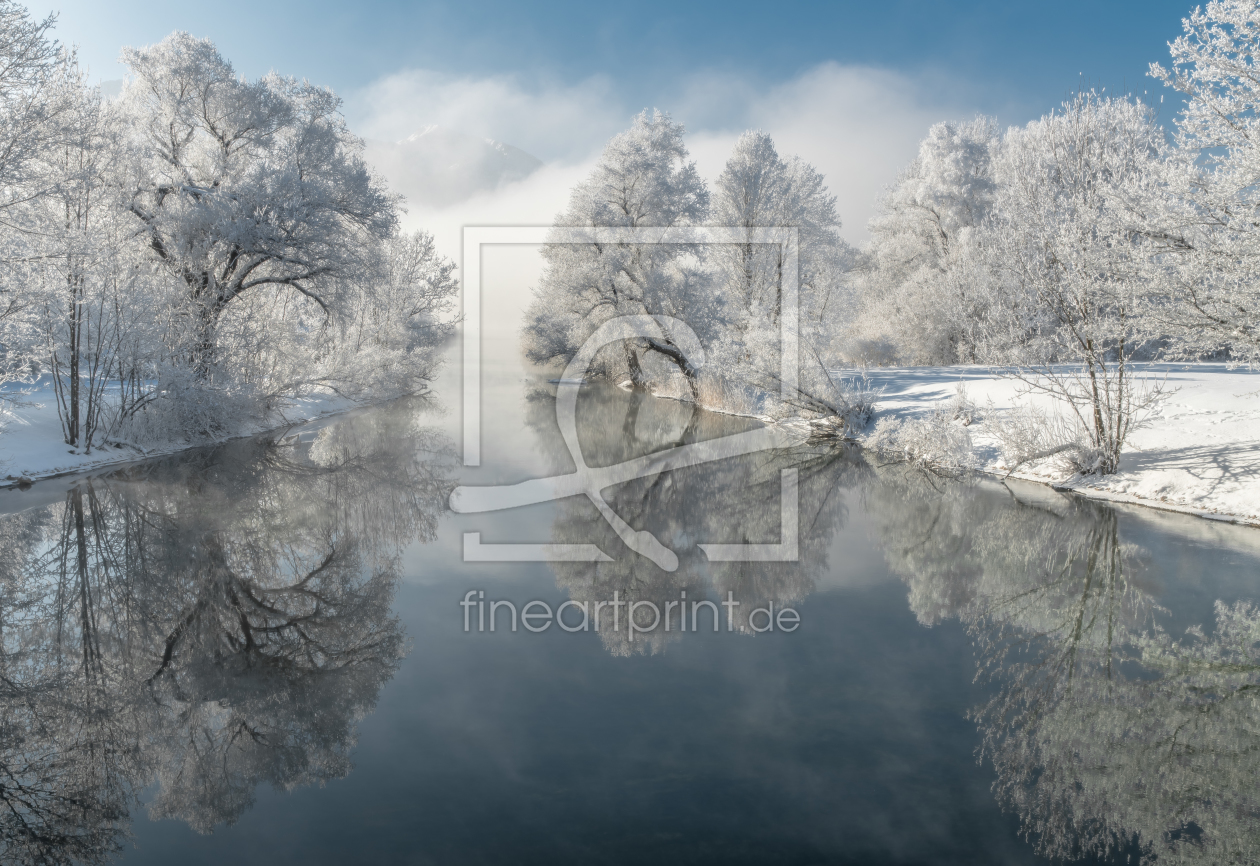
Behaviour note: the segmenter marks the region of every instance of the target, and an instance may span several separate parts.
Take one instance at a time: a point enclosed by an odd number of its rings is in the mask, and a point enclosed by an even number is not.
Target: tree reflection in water
[[[965,479],[945,479],[903,466],[884,466],[853,452],[801,447],[736,458],[639,479],[605,492],[608,502],[632,527],[651,531],[681,558],[673,574],[626,550],[594,508],[578,496],[559,503],[553,541],[598,544],[615,562],[553,564],[559,583],[576,601],[647,600],[660,606],[680,598],[725,598],[729,589],[741,603],[736,628],[748,632],[747,612],[767,602],[790,606],[812,591],[827,566],[831,540],[847,519],[847,500],[857,496],[877,524],[885,558],[908,585],[910,607],[925,627],[955,617],[972,633],[978,653],[978,677],[993,684],[992,699],[974,712],[982,734],[980,753],[996,767],[998,799],[1020,815],[1025,831],[1044,855],[1064,859],[1137,856],[1145,862],[1213,864],[1260,862],[1256,774],[1260,766],[1260,610],[1245,602],[1216,605],[1215,623],[1184,636],[1167,633],[1170,612],[1159,607],[1142,549],[1122,541],[1117,511],[1104,505],[1031,486],[999,496]],[[743,421],[694,410],[690,405],[599,387],[583,389],[577,427],[588,464],[608,465],[681,444],[739,431]],[[784,563],[707,563],[697,542],[776,542],[779,537],[779,469],[796,467],[800,474],[800,561]],[[554,473],[574,470],[554,425],[554,399],[538,391],[530,402],[530,422],[551,454]],[[612,653],[654,652],[686,633],[658,630],[631,641],[604,622],[600,637]]]
[[[402,545],[432,540],[452,486],[455,453],[444,437],[418,424],[421,406],[405,401],[325,427],[311,445],[245,441],[84,481],[70,490],[63,505],[0,519],[0,541],[7,553],[0,563],[0,858],[7,863],[101,862],[120,850],[138,791],[157,781],[150,816],[180,818],[202,833],[247,811],[261,782],[285,790],[346,775],[357,723],[371,708],[405,652],[404,630],[391,612]]]
[[[343,420],[306,446],[250,441],[111,474],[76,485],[61,504],[0,519],[0,858],[7,863],[102,862],[122,847],[140,790],[151,789],[150,815],[178,818],[203,831],[241,816],[261,782],[285,789],[344,776],[356,728],[405,652],[403,629],[391,610],[403,545],[432,540],[452,486],[456,460],[447,440],[417,424],[414,404]],[[1252,863],[1260,857],[1254,777],[1260,766],[1260,611],[1246,602],[1217,604],[1214,624],[1174,636],[1142,550],[1125,543],[1115,510],[1032,488],[1001,496],[899,467],[877,466],[853,451],[802,447],[726,460],[635,480],[605,492],[611,506],[637,529],[647,529],[679,554],[681,566],[671,574],[627,550],[591,505],[577,496],[558,503],[553,540],[597,544],[617,557],[614,562],[555,565],[558,581],[574,600],[676,601],[733,596],[741,602],[735,627],[748,632],[747,612],[769,603],[789,607],[815,589],[851,505],[858,502],[875,523],[886,559],[908,584],[910,607],[925,627],[956,617],[975,637],[981,676],[993,682],[992,699],[976,710],[984,756],[997,768],[996,792],[1043,852],[1057,858],[1134,853],[1161,863]],[[597,466],[742,429],[743,421],[696,411],[684,404],[592,387],[578,403],[578,427],[587,461]],[[709,563],[696,544],[779,542],[779,473],[796,469],[800,494],[800,560],[783,563]],[[555,473],[574,469],[554,426],[554,402],[547,396],[531,402],[529,416]],[[600,637],[614,655],[658,651],[686,633],[659,630],[635,638],[603,628]]]
[[[772,603],[776,612],[806,597],[827,568],[831,539],[847,518],[846,489],[856,486],[868,470],[854,450],[800,447],[722,460],[640,478],[604,492],[608,504],[636,530],[648,530],[680,557],[678,570],[666,573],[651,561],[626,549],[610,526],[585,498],[575,497],[559,501],[551,539],[557,543],[593,543],[615,559],[608,563],[552,563],[558,584],[578,603],[618,599],[653,602],[663,614],[669,602],[727,599],[728,591],[739,604],[733,619],[734,630],[751,634],[748,618],[753,609]],[[697,410],[692,404],[599,386],[584,388],[578,404],[577,429],[587,463],[604,467],[682,444],[706,440],[750,428],[748,420]],[[799,560],[790,562],[709,562],[698,543],[776,543],[781,540],[780,471],[797,470],[799,497]],[[675,605],[668,633],[662,625],[631,640],[624,624],[614,631],[610,608],[601,610],[600,634],[605,646],[616,655],[659,652],[668,642],[682,638]],[[539,390],[530,395],[528,417],[550,459],[552,473],[571,472],[575,468],[556,427],[554,397]],[[639,608],[639,626],[652,625],[652,610]],[[713,629],[707,607],[698,622],[705,631]],[[722,631],[727,629],[725,610],[720,608]]]
[[[996,792],[1003,803],[1017,811],[1029,836],[1047,856],[1066,859],[1136,853],[1143,862],[1211,864],[1256,863],[1260,855],[1256,775],[1260,765],[1260,610],[1245,602],[1216,604],[1216,621],[1209,633],[1195,627],[1182,639],[1162,627],[1169,617],[1143,582],[1143,551],[1122,542],[1115,510],[1086,500],[1032,491],[1004,501],[899,468],[885,469],[868,493],[872,513],[879,515],[887,559],[909,584],[911,607],[925,625],[956,616],[975,636],[982,676],[995,682],[995,696],[975,713],[983,735],[982,752],[997,768]]]

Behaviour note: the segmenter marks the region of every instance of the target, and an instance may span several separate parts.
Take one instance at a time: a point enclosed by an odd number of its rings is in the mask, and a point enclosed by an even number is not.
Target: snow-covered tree
[[[902,173],[881,201],[879,213],[868,223],[872,237],[857,279],[860,308],[848,331],[849,354],[865,360],[897,360],[910,363],[950,363],[976,361],[978,334],[984,328],[988,301],[982,272],[974,266],[974,232],[992,211],[996,187],[993,172],[993,155],[999,139],[995,120],[984,116],[964,123],[944,122],[933,125],[920,145],[918,156]]]
[[[273,74],[253,83],[239,78],[210,42],[177,32],[155,46],[123,51],[132,74],[121,101],[134,133],[139,168],[128,206],[152,251],[179,283],[180,315],[187,318],[187,359],[201,380],[210,379],[219,363],[238,360],[222,356],[218,330],[227,311],[242,298],[269,293],[308,301],[327,313],[337,302],[335,291],[344,280],[375,279],[377,252],[397,226],[396,202],[367,168],[361,156],[362,143],[349,132],[339,112],[339,99],[328,90]]]
[[[35,299],[28,289],[29,240],[21,219],[14,213],[42,192],[32,174],[32,161],[57,138],[57,117],[61,108],[56,97],[56,81],[61,51],[49,34],[56,16],[34,21],[25,8],[11,0],[0,0],[0,213],[4,218],[0,223],[0,385],[29,377],[37,368],[36,334],[28,314]],[[0,415],[6,410],[4,395],[0,395]]]
[[[990,314],[994,325],[983,349],[991,360],[1020,365],[1024,381],[1057,397],[1076,419],[1091,452],[1079,468],[1086,471],[1114,472],[1127,437],[1152,395],[1134,386],[1130,362],[1145,330],[1140,316],[1152,281],[1157,248],[1143,231],[1160,199],[1166,141],[1149,108],[1135,102],[1082,93],[1055,112],[1005,135],[995,167],[997,186],[994,217],[984,239],[991,271],[999,281],[1002,300]]]
[[[314,390],[335,391],[348,397],[390,396],[424,389],[439,361],[437,349],[449,333],[454,266],[439,256],[427,236],[397,236],[397,201],[368,169],[361,156],[362,142],[351,134],[339,112],[340,100],[327,90],[274,74],[253,82],[240,78],[209,42],[177,32],[155,46],[123,52],[132,74],[118,106],[131,133],[121,183],[133,229],[143,241],[149,262],[165,277],[164,300],[154,305],[163,351],[154,368],[156,385],[123,421],[126,438],[196,438],[234,432],[272,417],[292,398]]]
[[[40,338],[40,365],[51,375],[56,405],[66,443],[91,451],[141,397],[142,389],[133,387],[146,373],[138,367],[157,338],[151,317],[152,291],[151,269],[141,263],[142,250],[124,211],[115,166],[126,161],[120,117],[95,88],[89,88],[72,56],[63,60],[52,94],[60,104],[54,137],[32,159],[27,181],[35,193],[21,206],[19,219],[26,230],[28,260],[25,272]],[[109,383],[120,385],[106,394]]]
[[[449,337],[453,334],[454,295],[458,290],[454,263],[438,254],[432,234],[422,231],[390,237],[381,247],[383,274],[373,282],[350,282],[340,291],[337,315],[315,348],[317,359],[311,381],[351,394],[369,390],[375,393],[417,393],[427,390]]]
[[[1225,351],[1234,359],[1254,364],[1260,360],[1260,224],[1255,217],[1260,206],[1260,83],[1255,71],[1260,60],[1260,3],[1255,0],[1213,0],[1183,20],[1184,34],[1171,43],[1172,68],[1151,64],[1151,76],[1186,95],[1186,103],[1176,122],[1176,139],[1181,155],[1171,178],[1175,194],[1166,213],[1150,229],[1169,254],[1165,275],[1173,302],[1152,309],[1158,333],[1172,337],[1174,349],[1188,358]]]
[[[56,129],[53,122],[62,107],[55,97],[57,69],[63,53],[57,42],[49,37],[56,18],[52,15],[42,20],[32,20],[27,9],[11,0],[0,0],[0,146],[0,208],[8,208],[25,199],[30,191],[26,184],[28,163],[56,138]]]
[[[431,236],[398,234],[398,198],[388,193],[362,160],[362,142],[347,129],[334,93],[275,73],[253,83],[238,76],[211,43],[177,32],[153,47],[123,51],[132,73],[119,100],[106,100],[87,83],[73,53],[62,51],[47,36],[54,19],[36,21],[10,0],[0,0],[0,384],[46,374],[68,445],[90,450],[106,442],[196,440],[236,434],[278,422],[291,399],[323,390],[358,399],[391,397],[427,389],[453,325],[454,265],[437,254]],[[0,402],[17,392],[3,389]]]
[[[711,222],[714,226],[739,230],[747,240],[736,244],[715,244],[708,252],[708,260],[717,270],[718,289],[729,325],[720,356],[725,373],[760,384],[765,390],[778,390],[779,334],[785,261],[782,246],[753,242],[754,233],[761,228],[791,227],[797,229],[797,275],[801,351],[807,355],[830,354],[828,345],[839,320],[843,274],[853,258],[853,251],[839,236],[840,220],[822,174],[799,158],[781,159],[769,134],[752,130],[741,135],[714,187]],[[812,367],[814,359],[807,356],[801,363]]]
[[[668,316],[687,322],[696,332],[716,319],[705,277],[697,271],[685,244],[577,243],[549,243],[543,251],[547,266],[527,315],[525,342],[528,358],[537,363],[569,359],[600,325],[615,317],[630,315]],[[609,141],[593,173],[572,190],[568,208],[555,220],[558,227],[656,227],[666,229],[701,224],[708,214],[709,194],[683,143],[684,128],[662,112],[641,112],[631,127]],[[627,341],[617,351],[602,355],[608,373],[629,375],[636,384],[646,384],[650,374],[644,367],[651,359],[681,373],[693,384],[698,371],[663,325],[659,335]]]

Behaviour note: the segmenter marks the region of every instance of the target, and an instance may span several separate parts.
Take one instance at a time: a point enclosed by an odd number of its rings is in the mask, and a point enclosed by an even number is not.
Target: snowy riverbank
[[[1138,504],[1260,526],[1260,371],[1230,370],[1223,364],[1164,364],[1142,366],[1142,373],[1157,380],[1166,378],[1169,394],[1143,427],[1132,434],[1117,474],[1072,477],[1050,460],[1020,468],[1012,477],[1042,482],[1095,498]],[[879,368],[868,374],[872,386],[883,389],[876,416],[908,417],[929,414],[937,404],[954,396],[961,381],[968,397],[980,410],[981,418],[968,427],[980,469],[999,476],[1007,473],[994,431],[994,420],[1021,403],[1033,401],[1050,410],[1054,403],[1045,396],[1023,394],[1021,384],[985,367],[957,366],[936,368]]]
[[[1072,477],[1050,460],[1021,468],[1011,476],[1048,484],[1100,499],[1138,504],[1260,526],[1260,372],[1227,369],[1224,364],[1181,364],[1144,367],[1144,374],[1165,380],[1170,393],[1145,426],[1133,434],[1117,475]],[[967,428],[981,470],[996,475],[1006,475],[994,422],[1013,407],[1032,399],[1051,409],[1049,398],[1023,394],[1021,384],[985,367],[959,366],[934,368],[878,368],[867,375],[872,386],[882,390],[876,417],[906,418],[926,415],[955,396],[960,381],[981,417]],[[51,393],[45,389],[23,398],[26,404],[6,419],[6,429],[0,435],[0,487],[15,484],[19,478],[38,479],[83,472],[182,450],[193,445],[176,443],[148,451],[124,447],[108,447],[85,454],[64,444]],[[351,402],[321,395],[294,402],[284,414],[240,435],[251,435],[353,409]]]
[[[212,443],[202,442],[173,442],[161,447],[146,449],[131,446],[113,445],[93,448],[90,454],[65,443],[51,386],[45,384],[20,398],[21,404],[0,419],[0,488],[68,474],[75,474],[172,453]],[[321,394],[290,401],[286,409],[230,438],[256,435],[274,429],[305,423],[315,419],[348,411],[360,404],[333,395]]]

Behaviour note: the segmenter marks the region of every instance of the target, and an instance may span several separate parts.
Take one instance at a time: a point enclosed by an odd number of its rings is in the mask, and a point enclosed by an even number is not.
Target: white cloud
[[[438,208],[409,202],[403,221],[404,228],[411,230],[423,229],[432,232],[442,254],[455,258],[460,254],[462,227],[495,225],[522,226],[549,226],[567,204],[570,189],[592,170],[594,159],[570,165],[547,164],[526,179],[505,185],[493,191],[480,193],[453,205]]]
[[[892,71],[826,63],[785,82],[765,86],[738,77],[699,73],[681,82],[678,93],[657,103],[687,125],[689,146],[703,174],[712,180],[720,171],[735,139],[744,129],[759,128],[771,133],[783,155],[800,155],[822,171],[837,199],[846,238],[862,242],[879,193],[913,157],[929,125],[943,119],[967,119],[976,112],[963,100],[947,95],[941,81],[916,78]],[[368,137],[395,141],[431,123],[506,142],[542,158],[547,165],[530,177],[439,210],[414,203],[407,223],[434,229],[445,250],[458,250],[458,226],[477,224],[548,224],[564,206],[570,189],[587,171],[606,140],[627,124],[638,108],[620,103],[605,80],[594,79],[574,84],[530,84],[517,77],[457,78],[419,69],[389,75],[347,99],[347,111],[356,130]]]
[[[812,69],[790,81],[758,90],[744,83],[711,78],[692,82],[676,116],[683,119],[692,110],[706,125],[689,124],[689,146],[705,177],[716,178],[736,137],[746,129],[759,128],[772,135],[782,156],[797,155],[816,166],[826,177],[831,190],[837,197],[844,235],[854,243],[866,239],[866,222],[873,214],[878,196],[917,152],[917,146],[931,124],[946,119],[965,119],[974,115],[975,109],[938,97],[936,86],[895,72],[827,63]],[[712,106],[727,107],[728,117],[717,116]]]
[[[625,123],[625,112],[610,95],[609,82],[596,78],[570,85],[551,82],[528,83],[515,76],[496,76],[480,78],[450,76],[427,70],[405,70],[387,76],[346,97],[346,109],[351,123],[363,137],[397,142],[427,125],[446,127],[470,135],[504,141],[547,161],[573,161],[585,157]]]

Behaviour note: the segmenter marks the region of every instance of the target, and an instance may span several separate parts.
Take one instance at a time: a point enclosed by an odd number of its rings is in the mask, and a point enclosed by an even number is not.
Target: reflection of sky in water
[[[415,407],[370,413],[340,433],[328,433],[309,452],[325,462],[351,457],[328,487],[312,488],[281,461],[244,457],[200,476],[228,542],[261,531],[263,546],[302,539],[313,551],[329,512],[378,564],[389,560],[393,545],[413,539],[403,550],[393,607],[411,641],[410,651],[359,726],[353,769],[286,792],[272,791],[262,773],[255,804],[233,824],[203,837],[176,820],[149,822],[140,809],[131,825],[138,847],[124,852],[123,863],[342,862],[1019,863],[1040,861],[1019,835],[1020,818],[1039,820],[1026,803],[1004,814],[992,791],[994,764],[975,762],[982,735],[966,715],[992,697],[1022,696],[1014,685],[1021,663],[1072,657],[1071,689],[1063,678],[1037,685],[1058,728],[1024,727],[1024,740],[1069,781],[1091,769],[1064,759],[1083,719],[1125,720],[1127,734],[1101,725],[1091,733],[1101,751],[1113,750],[1121,772],[1161,775],[1164,788],[1126,784],[1102,791],[1087,808],[1145,834],[1167,826],[1170,802],[1221,834],[1245,853],[1256,833],[1245,790],[1218,797],[1238,807],[1225,818],[1176,787],[1200,781],[1213,765],[1191,755],[1164,766],[1145,747],[1161,728],[1131,721],[1145,704],[1172,720],[1203,674],[1123,685],[1133,651],[1127,647],[1154,620],[1168,635],[1202,623],[1203,663],[1219,663],[1212,604],[1255,596],[1259,545],[1252,531],[1149,512],[1120,512],[1058,496],[1040,487],[967,486],[811,450],[675,472],[668,486],[646,478],[607,492],[610,505],[676,544],[739,527],[757,541],[773,541],[778,519],[775,499],[757,485],[793,464],[801,472],[802,562],[734,573],[709,566],[680,545],[683,568],[670,577],[628,559],[585,499],[490,514],[445,516],[431,536],[433,498],[409,502],[388,467],[413,467]],[[680,585],[698,592],[736,586],[736,598],[776,599],[801,611],[802,628],[790,635],[675,634],[671,640],[628,647],[593,634],[464,633],[458,601],[470,587],[519,604],[538,597],[554,607],[567,596],[674,598]],[[603,465],[681,440],[706,438],[741,426],[729,418],[693,417],[686,407],[609,390],[588,392],[578,416],[591,463]],[[527,402],[517,381],[506,423],[487,432],[493,448],[517,448],[508,479],[566,470],[546,401]],[[596,540],[622,561],[599,566],[463,564],[462,531],[481,531],[485,541]],[[1209,708],[1223,722],[1198,729],[1229,762],[1255,740],[1242,718]],[[975,683],[977,661],[992,653],[996,634],[1038,633],[1030,652],[1004,659],[997,678]],[[155,503],[150,480],[96,483]],[[1146,649],[1173,667],[1195,661],[1157,642]],[[461,478],[483,484],[501,481],[500,469],[465,472]],[[215,665],[181,668],[189,682],[208,682]],[[1213,687],[1225,691],[1255,679],[1255,667]],[[1041,791],[1073,808],[1084,808],[1056,787]],[[421,421],[455,427],[457,413]]]
[[[989,793],[990,773],[974,763],[975,729],[961,715],[975,699],[968,639],[957,626],[926,630],[916,626],[898,584],[816,595],[800,607],[805,624],[796,635],[754,638],[706,633],[652,657],[613,658],[593,635],[463,634],[453,586],[404,587],[397,602],[416,647],[362,730],[352,775],[325,788],[266,798],[236,826],[204,840],[173,824],[137,826],[154,864],[187,843],[205,851],[206,864],[269,848],[301,862],[309,857],[334,862],[380,857],[395,863],[428,851],[436,862],[766,862],[824,862],[852,855],[864,861],[1028,862],[1010,817],[1001,815]],[[542,566],[505,582],[486,583],[492,592],[556,601],[561,598]]]

